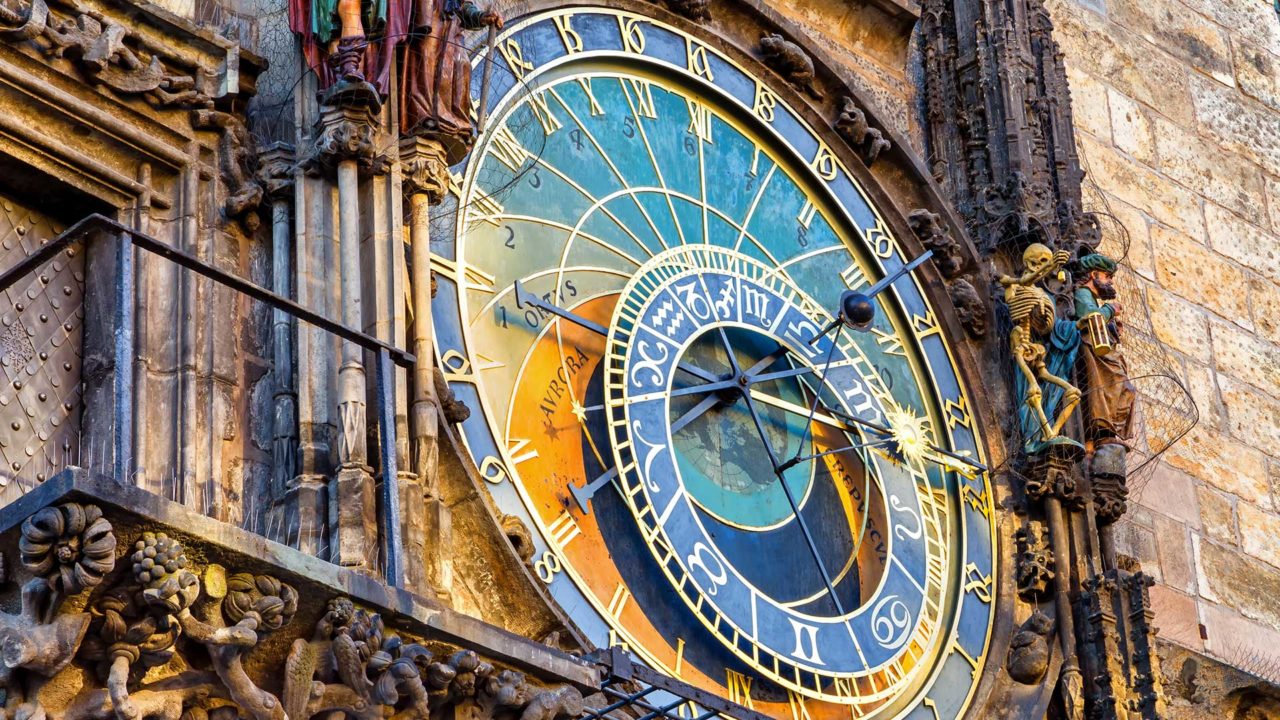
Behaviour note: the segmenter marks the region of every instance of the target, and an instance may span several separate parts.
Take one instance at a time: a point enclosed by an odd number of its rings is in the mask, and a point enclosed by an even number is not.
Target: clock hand
[[[591,511],[588,504],[596,493],[608,484],[618,473],[617,466],[611,468],[592,481],[580,488],[571,484],[568,489],[585,515]],[[706,398],[687,411],[672,424],[671,429],[672,434],[679,431],[719,402],[719,397],[713,395]]]
[[[551,303],[524,289],[519,280],[514,282],[514,292],[517,308],[522,308],[528,304],[564,319],[577,324],[602,336],[608,338],[609,332],[605,326],[571,312]],[[676,368],[707,382],[716,382],[722,380],[719,376],[681,361]]]

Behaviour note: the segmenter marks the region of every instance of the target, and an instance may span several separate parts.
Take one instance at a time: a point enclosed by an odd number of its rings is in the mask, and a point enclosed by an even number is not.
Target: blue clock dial
[[[453,191],[433,231],[439,289],[434,305],[439,361],[458,396],[477,410],[460,431],[497,508],[533,530],[536,549],[530,568],[585,636],[598,645],[622,645],[656,668],[764,711],[802,710],[807,717],[954,717],[964,710],[985,658],[994,594],[993,520],[988,479],[922,450],[933,445],[978,459],[982,448],[950,351],[925,292],[910,275],[876,297],[877,317],[867,332],[822,335],[845,290],[864,289],[908,262],[890,228],[833,151],[761,77],[681,31],[623,11],[580,9],[542,14],[511,24],[497,43],[488,125],[468,162],[454,169]]]

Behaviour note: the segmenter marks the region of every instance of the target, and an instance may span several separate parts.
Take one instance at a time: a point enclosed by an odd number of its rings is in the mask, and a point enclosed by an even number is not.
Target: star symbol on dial
[[[575,399],[572,402],[572,412],[581,424],[586,425],[586,410],[584,406]]]

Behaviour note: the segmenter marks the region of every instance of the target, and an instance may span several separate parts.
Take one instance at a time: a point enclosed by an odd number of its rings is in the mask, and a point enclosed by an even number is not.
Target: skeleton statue
[[[1058,439],[1062,429],[1080,402],[1081,393],[1075,386],[1052,371],[1046,360],[1052,352],[1040,341],[1050,339],[1053,345],[1069,352],[1073,361],[1078,344],[1078,333],[1071,334],[1066,342],[1059,342],[1057,335],[1062,328],[1056,320],[1054,300],[1037,284],[1060,270],[1071,257],[1067,251],[1054,252],[1042,243],[1032,243],[1023,253],[1023,272],[1019,277],[1001,275],[999,281],[1005,289],[1005,301],[1008,306],[1014,326],[1010,334],[1011,351],[1016,364],[1026,381],[1022,399],[1025,407],[1030,412],[1041,443],[1052,443]],[[1043,399],[1042,382],[1060,388],[1063,394],[1061,407],[1052,423],[1048,420]],[[1071,361],[1064,365],[1070,369]]]

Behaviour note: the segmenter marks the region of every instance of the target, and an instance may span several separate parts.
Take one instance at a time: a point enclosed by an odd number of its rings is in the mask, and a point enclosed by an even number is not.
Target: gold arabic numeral
[[[550,537],[557,547],[563,550],[569,543],[580,535],[581,531],[576,521],[568,511],[564,511],[547,527]]]
[[[536,458],[540,455],[536,449],[531,449],[526,452],[525,448],[530,444],[530,440],[526,439],[508,438],[508,455],[514,465],[518,465],[531,459]]]
[[[965,583],[963,587],[965,592],[973,592],[982,603],[990,605],[992,599],[991,590],[993,582],[991,575],[983,575],[975,563],[969,562],[965,568]]]
[[[638,54],[644,54],[646,39],[641,26],[641,21],[636,18],[619,17],[620,28],[623,48],[628,52]]]
[[[704,78],[708,81],[714,82],[714,79],[706,47],[696,43],[691,38],[687,42],[687,65],[689,70],[695,74]]]
[[[544,551],[540,557],[534,564],[535,574],[546,584],[551,584],[557,574],[563,570],[563,564],[559,557],[551,551]]]
[[[581,77],[576,80],[582,88],[588,100],[589,106],[589,112],[591,116],[599,116],[604,114],[604,110],[594,94],[590,78],[585,77]]]
[[[531,155],[508,126],[504,125],[493,130],[492,140],[489,147],[492,155],[514,172],[519,171],[523,164]]]
[[[552,111],[548,95],[553,91],[543,90],[532,94],[529,103],[529,107],[542,128],[545,136],[549,136],[564,126]]]
[[[481,462],[479,469],[481,475],[485,480],[491,484],[496,485],[500,484],[509,478],[509,474],[507,468],[498,457],[490,455],[484,458]]]
[[[990,519],[990,502],[988,494],[984,486],[980,492],[967,483],[962,483],[961,488],[961,492],[962,500],[975,510],[982,514],[984,518]]]
[[[902,339],[896,334],[888,333],[872,327],[872,333],[876,338],[877,344],[881,347],[883,352],[888,355],[896,355],[905,357],[906,353],[904,348]]]
[[[652,93],[652,85],[648,80],[627,78],[623,81],[631,87],[631,93],[634,97],[636,113],[639,117],[657,119],[656,105]]]
[[[890,257],[893,253],[893,243],[892,238],[885,227],[878,222],[876,226],[866,230],[865,235],[867,241],[870,245],[873,252],[877,257],[884,258]]]
[[[686,103],[690,117],[690,122],[687,132],[698,137],[702,142],[712,143],[712,125],[711,120],[712,116],[710,108],[694,99],[686,97]]]
[[[726,668],[726,684],[730,701],[754,710],[754,705],[751,693],[752,677],[736,671]]]
[[[812,720],[812,717],[807,707],[805,698],[795,690],[787,689],[789,707],[791,712],[792,720]]]
[[[677,638],[676,659],[674,666],[674,673],[677,678],[682,677],[682,672],[683,658],[686,641],[682,638]]]
[[[926,697],[921,704],[932,711],[935,720],[941,720],[940,716],[938,712],[936,702],[932,698]]]
[[[820,177],[825,180],[830,181],[836,178],[838,171],[837,163],[834,155],[828,147],[824,144],[820,144],[816,153],[810,164],[811,169]]]
[[[757,82],[755,95],[753,103],[753,113],[758,117],[768,123],[773,123],[776,116],[776,107],[779,101],[778,96],[766,86],[763,83]]]
[[[947,398],[944,403],[944,412],[949,430],[954,430],[958,425],[967,428],[971,428],[971,420],[966,398],[961,396],[958,403]]]
[[[533,64],[524,59],[522,47],[515,38],[509,38],[498,45],[499,51],[517,79],[523,80],[526,74],[534,68]]]
[[[571,21],[573,16],[572,12],[554,17],[554,23],[568,54],[574,54],[582,51],[584,46],[582,38],[572,27]]]

